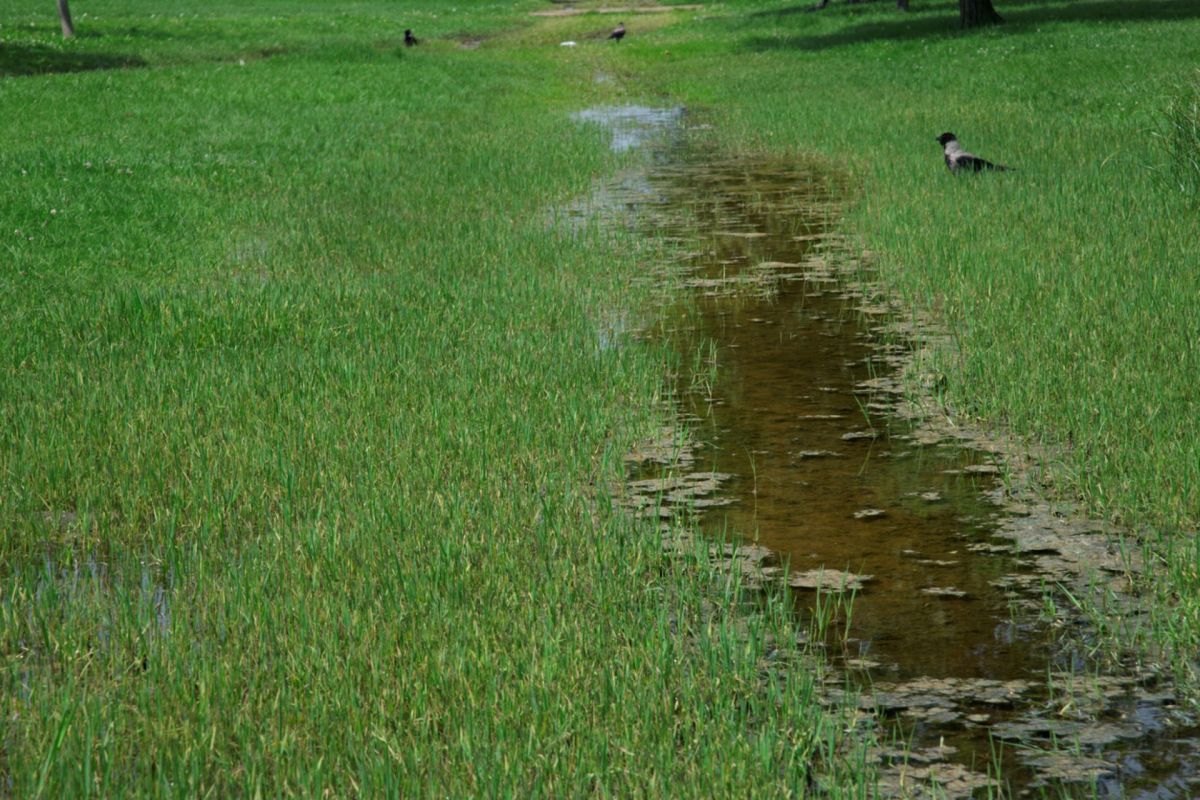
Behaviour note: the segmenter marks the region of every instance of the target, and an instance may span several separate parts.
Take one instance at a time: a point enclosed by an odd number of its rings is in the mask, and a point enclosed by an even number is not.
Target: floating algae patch
[[[1031,497],[1019,499],[997,479],[1019,456],[1012,444],[913,407],[900,381],[915,348],[937,334],[903,323],[834,224],[839,214],[829,181],[802,168],[765,160],[717,159],[680,132],[682,115],[664,117],[662,145],[644,171],[603,188],[591,210],[637,226],[669,247],[661,263],[646,264],[646,281],[684,289],[645,335],[675,348],[681,369],[671,380],[681,427],[664,431],[627,458],[629,479],[614,491],[615,503],[660,523],[667,549],[695,550],[673,521],[683,517],[710,533],[712,559],[741,574],[748,587],[790,586],[802,615],[822,593],[852,594],[852,616],[824,646],[833,671],[824,698],[833,707],[857,702],[865,730],[906,740],[905,746],[874,754],[881,797],[977,797],[1000,791],[1017,797],[1052,787],[1064,797],[1200,797],[1195,722],[1151,673],[1103,673],[1078,643],[1083,622],[1061,603],[1054,618],[1046,619],[1045,591],[1056,586],[1121,595],[1137,566],[1107,527]],[[746,538],[745,545],[721,545],[731,530]],[[638,109],[631,118],[653,119]]]

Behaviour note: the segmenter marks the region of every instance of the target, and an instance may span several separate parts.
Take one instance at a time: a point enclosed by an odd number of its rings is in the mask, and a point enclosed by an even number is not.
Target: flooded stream
[[[635,108],[587,111],[580,119],[612,126],[614,148],[645,146],[647,129],[661,132],[650,163],[603,187],[592,201],[602,214],[661,239],[668,255],[652,269],[655,282],[688,288],[652,334],[676,351],[681,369],[673,378],[677,412],[691,439],[681,458],[634,455],[622,506],[660,521],[684,514],[718,542],[733,536],[746,543],[736,553],[750,582],[790,584],[802,615],[811,608],[817,592],[852,591],[852,614],[824,648],[833,673],[826,700],[855,703],[908,745],[876,753],[883,797],[1040,796],[1089,797],[1189,798],[1200,796],[1195,723],[1153,673],[1103,670],[1088,659],[1078,621],[1045,599],[1060,585],[1121,593],[1137,565],[1108,528],[1036,500],[1015,499],[998,478],[1003,462],[990,438],[913,416],[899,382],[915,346],[871,284],[871,273],[836,230],[837,200],[827,180],[801,167],[764,160],[716,158],[684,133],[679,112]],[[1004,784],[988,778],[999,751]]]

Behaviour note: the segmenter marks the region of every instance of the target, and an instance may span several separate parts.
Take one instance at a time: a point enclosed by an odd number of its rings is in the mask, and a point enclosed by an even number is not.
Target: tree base
[[[1000,24],[1004,22],[1003,18],[996,12],[990,0],[959,0],[961,27],[965,29],[990,25]]]

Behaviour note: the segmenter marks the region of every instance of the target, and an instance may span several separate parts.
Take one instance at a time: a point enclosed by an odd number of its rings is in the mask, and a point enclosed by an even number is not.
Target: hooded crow
[[[622,21],[617,27],[612,30],[607,38],[613,40],[619,41],[626,35],[626,30]]]
[[[946,165],[952,173],[967,172],[978,172],[986,170],[1008,171],[1012,168],[990,162],[974,155],[962,149],[954,133],[947,132],[940,135],[937,140],[944,147],[944,157]]]
[[[412,29],[406,29],[404,33],[404,43],[406,47],[411,47],[419,44],[419,40],[413,34]]]

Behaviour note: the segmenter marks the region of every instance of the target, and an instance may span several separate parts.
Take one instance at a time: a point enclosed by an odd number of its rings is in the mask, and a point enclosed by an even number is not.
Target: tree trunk
[[[63,38],[70,38],[74,37],[75,33],[69,9],[68,0],[57,0],[57,4],[61,25]]]
[[[995,10],[992,4],[992,0],[959,0],[961,25],[963,29],[1002,23],[1002,19]]]

